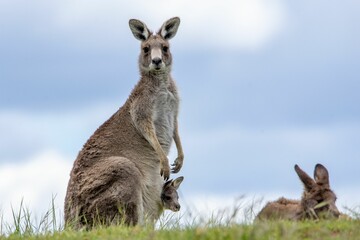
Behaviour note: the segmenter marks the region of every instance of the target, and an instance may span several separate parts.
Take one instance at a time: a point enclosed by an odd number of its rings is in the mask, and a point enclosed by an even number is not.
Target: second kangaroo
[[[86,216],[99,216],[109,222],[123,204],[127,223],[132,224],[143,223],[146,219],[152,221],[157,219],[161,210],[161,193],[164,181],[168,179],[170,174],[170,168],[167,156],[173,139],[176,144],[178,155],[173,165],[172,172],[177,173],[182,167],[184,156],[178,130],[178,120],[179,97],[175,82],[171,76],[172,58],[168,41],[176,35],[180,21],[177,16],[166,21],[157,33],[153,34],[142,21],[131,19],[128,23],[135,38],[141,41],[139,61],[139,67],[141,76],[139,81],[122,107],[116,112],[102,125],[95,132],[85,144],[75,160],[68,185],[65,201],[65,222],[75,222],[77,228],[86,225],[94,219],[85,219]]]
[[[326,168],[320,164],[316,164],[314,172],[314,180],[297,165],[295,165],[295,170],[300,179],[303,183],[304,187],[303,195],[300,201],[287,199],[283,197],[275,201],[267,203],[257,216],[258,220],[278,219],[291,220],[316,219],[323,218],[327,219],[332,218],[339,218],[340,213],[335,204],[336,196],[330,188],[329,178],[329,174]]]

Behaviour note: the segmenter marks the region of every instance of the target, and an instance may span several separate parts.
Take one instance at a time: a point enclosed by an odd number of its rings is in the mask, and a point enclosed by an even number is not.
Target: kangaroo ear
[[[163,188],[165,188],[171,185],[172,185],[173,180],[171,179],[167,181],[166,181],[163,186]]]
[[[172,186],[175,187],[175,189],[178,189],[184,178],[182,175],[181,177],[179,177],[174,180],[173,179]]]
[[[314,178],[317,184],[329,187],[329,176],[328,171],[323,165],[319,164],[318,163],[315,167],[314,172]]]
[[[145,41],[151,34],[151,33],[145,24],[139,20],[135,19],[130,19],[129,22],[129,26],[135,38],[141,41]]]
[[[316,185],[313,179],[306,173],[296,164],[295,167],[294,166],[296,172],[300,179],[303,183],[306,190],[307,191],[309,191]]]
[[[165,39],[168,40],[172,38],[176,35],[180,23],[180,19],[179,17],[175,17],[166,21],[162,26],[158,33],[160,35]]]

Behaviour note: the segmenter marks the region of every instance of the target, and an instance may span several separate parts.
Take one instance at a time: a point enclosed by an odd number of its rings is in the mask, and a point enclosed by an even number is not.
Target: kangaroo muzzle
[[[151,51],[151,60],[150,69],[160,70],[160,69],[164,67],[164,64],[162,60],[162,52],[160,48],[153,48]]]

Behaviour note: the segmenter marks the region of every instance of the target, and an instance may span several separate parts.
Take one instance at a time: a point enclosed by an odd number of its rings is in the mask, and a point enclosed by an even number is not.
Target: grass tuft
[[[39,219],[33,215],[29,208],[24,205],[24,199],[21,200],[18,210],[15,210],[13,206],[11,206],[12,222],[10,223],[4,221],[3,213],[1,214],[0,229],[0,238],[5,236],[9,236],[13,237],[15,236],[24,237],[35,236],[41,234],[52,234],[63,230],[63,225],[57,223],[62,221],[59,221],[57,219],[55,203],[55,196],[53,196],[51,201],[51,205],[48,211],[45,212]],[[60,215],[60,209],[59,211],[59,217]]]

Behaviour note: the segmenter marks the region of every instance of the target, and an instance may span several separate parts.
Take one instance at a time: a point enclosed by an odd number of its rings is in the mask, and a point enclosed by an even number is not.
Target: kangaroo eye
[[[143,50],[144,53],[148,53],[150,49],[149,47],[144,47]]]
[[[170,196],[166,196],[165,198],[168,202],[169,200],[170,202],[171,198]]]
[[[163,46],[162,49],[165,53],[169,51],[168,50],[169,48],[167,46]]]

